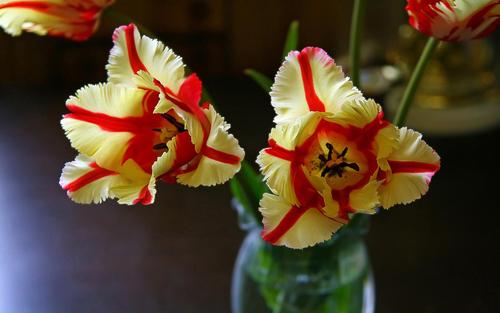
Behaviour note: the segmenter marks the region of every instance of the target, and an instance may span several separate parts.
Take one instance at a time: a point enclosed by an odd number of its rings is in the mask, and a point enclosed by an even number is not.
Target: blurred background
[[[76,156],[59,125],[66,98],[83,85],[106,80],[105,66],[111,44],[111,33],[118,23],[105,13],[99,30],[90,40],[81,43],[27,34],[15,39],[0,31],[0,56],[2,72],[0,76],[0,313],[113,312],[229,312],[230,281],[233,263],[245,233],[237,227],[236,213],[230,207],[228,186],[194,189],[176,185],[161,185],[154,206],[119,206],[111,201],[98,206],[83,206],[72,203],[57,184],[63,164]],[[366,237],[375,274],[377,313],[496,312],[500,291],[499,271],[498,180],[500,173],[496,151],[499,143],[498,113],[499,31],[488,40],[466,46],[444,47],[435,62],[443,70],[423,82],[420,102],[434,103],[435,114],[421,106],[423,116],[453,132],[433,128],[415,118],[412,123],[426,134],[426,140],[442,156],[442,169],[435,177],[427,196],[411,205],[396,207],[373,217],[370,231]],[[281,62],[282,47],[289,23],[296,18],[300,23],[300,47],[310,45],[322,47],[341,65],[345,65],[352,4],[350,0],[257,0],[154,0],[144,1],[118,0],[112,8],[130,16],[153,31],[200,75],[220,111],[232,125],[232,131],[246,150],[247,160],[252,161],[266,142],[274,115],[268,95],[242,74],[245,68],[255,68],[273,77]],[[380,0],[367,6],[363,45],[364,81],[368,94],[387,106],[398,95],[393,93],[404,81],[425,39],[400,25],[406,24],[405,1]],[[461,104],[447,93],[461,81]],[[464,87],[476,82],[472,91]]]

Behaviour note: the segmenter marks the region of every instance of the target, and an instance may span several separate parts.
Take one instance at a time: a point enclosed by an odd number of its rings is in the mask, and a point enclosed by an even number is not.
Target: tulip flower
[[[29,0],[22,1],[0,0],[0,25],[5,31],[13,36],[18,36],[24,31],[35,33],[39,35],[46,35],[62,37],[78,41],[83,41],[88,39],[97,29],[102,11],[114,2],[114,0],[47,0],[43,1]]]
[[[493,32],[500,22],[500,0],[445,0],[441,1],[433,0],[409,0],[406,9],[409,15],[409,23],[417,30],[425,34],[439,39],[445,41],[464,41],[484,37]]]
[[[271,92],[272,102],[277,114],[275,121],[281,122],[270,132],[268,147],[262,150],[257,159],[269,188],[275,194],[266,194],[261,201],[264,228],[262,235],[263,239],[275,245],[282,245],[292,248],[304,248],[329,239],[333,233],[349,221],[351,214],[356,213],[373,214],[380,205],[387,209],[395,204],[412,202],[427,192],[431,178],[440,166],[439,156],[421,139],[421,134],[405,128],[399,129],[384,119],[381,107],[372,100],[366,100],[324,51],[318,48],[305,48],[300,52],[292,50],[278,72]]]
[[[108,67],[109,80],[106,84],[91,85],[81,89],[66,102],[71,113],[64,115],[62,125],[73,147],[82,155],[66,165],[61,178],[61,185],[72,199],[82,203],[99,202],[107,198],[118,198],[119,203],[134,204],[138,203],[147,204],[154,202],[156,180],[162,180],[171,183],[178,182],[192,187],[217,185],[226,181],[239,171],[244,154],[236,139],[227,132],[229,126],[208,102],[200,105],[202,84],[195,73],[185,77],[183,60],[160,42],[140,35],[134,24],[118,28],[113,35],[115,45],[111,50]]]

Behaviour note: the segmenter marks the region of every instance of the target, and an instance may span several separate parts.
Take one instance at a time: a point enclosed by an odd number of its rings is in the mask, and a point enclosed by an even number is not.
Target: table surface
[[[100,205],[83,206],[72,203],[58,185],[60,171],[64,163],[73,159],[76,153],[70,146],[59,125],[60,116],[65,112],[64,101],[74,90],[51,88],[42,89],[0,89],[0,313],[152,312],[229,312],[230,281],[233,263],[244,234],[237,226],[235,213],[229,206],[230,195],[227,186],[194,189],[177,185],[160,185],[155,205],[147,206],[120,206],[110,201]],[[500,173],[496,149],[500,133],[498,129],[484,133],[454,138],[430,138],[426,139],[442,156],[442,169],[434,178],[429,194],[414,204],[385,211],[372,218],[371,230],[366,237],[375,273],[377,293],[377,311],[383,313],[492,312],[500,294],[498,275],[498,240],[500,233],[498,222],[498,178]],[[263,146],[272,123],[272,113],[267,96],[249,82],[235,79],[210,80],[208,87],[217,100],[219,109],[233,126],[233,131],[247,151],[248,160],[254,159],[257,152]]]

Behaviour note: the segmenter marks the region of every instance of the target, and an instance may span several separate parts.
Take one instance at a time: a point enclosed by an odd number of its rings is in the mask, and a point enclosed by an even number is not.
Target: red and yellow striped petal
[[[185,171],[192,169],[196,166],[198,159],[198,154],[195,149],[188,132],[181,132],[167,143],[167,151],[160,156],[153,165],[153,175],[158,179],[160,178],[170,183],[176,183],[176,175]]]
[[[143,75],[138,79],[145,84],[150,79],[157,80],[165,87],[176,94],[184,80],[184,65],[181,58],[175,54],[172,50],[159,41],[140,34],[136,26],[132,24],[126,26],[122,26],[116,29],[113,35],[114,46],[111,50],[109,59],[106,67],[108,72],[108,81],[118,84],[123,84],[133,86],[137,86],[136,75],[141,71],[148,73],[149,75]],[[153,86],[153,82],[149,82],[149,86]]]
[[[352,82],[344,76],[341,68],[336,65],[333,59],[329,57],[325,51],[319,48],[308,47],[300,51],[293,51],[289,53],[276,76],[271,93],[271,102],[277,114],[275,118],[275,122],[279,123],[292,120],[301,117],[308,112],[312,111],[319,112],[328,112],[335,113],[340,110],[343,104],[349,101],[362,99],[362,95],[357,89],[353,87]]]
[[[117,198],[119,204],[125,204],[129,205],[138,204],[148,205],[154,202],[156,191],[155,187],[156,185],[156,178],[152,175],[143,171],[143,169],[136,163],[132,160],[127,160],[120,169],[120,175],[125,179],[119,184],[113,186],[112,191],[113,196]]]
[[[376,156],[378,160],[382,160],[388,157],[397,146],[398,132],[396,127],[383,119],[383,114],[381,106],[371,99],[363,99],[346,103],[343,107],[331,120],[343,126],[350,127],[354,126],[362,130],[361,136],[365,137],[367,142],[373,140]]]
[[[295,158],[295,148],[304,142],[314,131],[323,114],[315,113],[307,113],[303,118],[298,120],[294,123],[287,123],[279,124],[271,130],[269,137],[269,147],[260,151],[256,161],[258,163],[266,181],[269,187],[273,192],[278,194],[291,203],[295,205],[299,204],[294,188],[291,176],[291,165]]]
[[[382,111],[382,108],[375,101],[371,99],[367,100],[362,99],[358,101],[347,102],[343,105],[342,110],[339,110],[334,116],[336,122],[342,125],[346,126],[351,125],[359,128],[363,128],[377,118]]]
[[[84,155],[79,154],[74,161],[66,163],[60,179],[60,184],[72,200],[78,203],[86,204],[93,203],[100,203],[108,198],[118,198],[118,202],[122,204],[150,204],[154,201],[155,189],[155,180],[149,175],[141,171],[140,167],[131,160],[127,161],[122,168],[117,171],[107,169],[100,166],[92,159]]]
[[[406,9],[409,15],[409,23],[417,30],[427,35],[446,41],[464,41],[484,37],[493,32],[500,22],[500,0],[445,0],[441,1],[433,0],[409,0]]]
[[[349,201],[350,205],[356,213],[374,214],[376,213],[376,209],[379,205],[379,198],[378,189],[381,183],[373,179],[363,187],[352,191],[349,196]]]
[[[295,249],[302,249],[330,239],[333,233],[343,226],[341,222],[328,218],[315,208],[302,208],[293,205],[279,196],[270,194],[265,194],[261,200],[259,209],[263,216],[263,222],[264,226],[262,234],[263,239],[274,245],[280,245]]]
[[[158,96],[153,94],[148,94],[148,91],[109,84],[90,85],[78,90],[76,95],[69,98],[66,104],[71,113],[65,115],[61,122],[62,126],[75,149],[97,161],[100,165],[112,169],[118,169],[124,162],[125,153],[132,157],[136,156],[130,154],[134,144],[143,144],[143,153],[152,153],[153,137],[148,135],[154,127],[158,127],[160,117],[144,117],[150,108],[149,102],[155,103]],[[157,159],[153,155],[151,158]]]
[[[83,155],[78,155],[74,161],[66,163],[61,175],[60,182],[61,187],[66,190],[68,195],[74,202],[87,204],[90,203],[100,203],[111,196],[111,187],[120,182],[121,178],[117,172],[111,171],[98,166],[93,160]]]
[[[113,3],[113,0],[45,0],[41,1],[33,0],[14,1],[10,0],[2,0],[0,3],[0,25],[8,33],[14,36],[20,35],[24,31],[35,33],[41,35],[47,35],[63,37],[74,40],[79,41],[85,40],[92,36],[98,26],[100,17],[102,10]]]
[[[384,175],[386,176],[379,189],[380,201],[383,207],[387,209],[397,204],[406,204],[418,199],[428,191],[429,185],[433,175],[440,169],[440,158],[434,150],[422,140],[422,135],[415,131],[402,127],[399,131],[399,139],[398,148],[389,156],[388,161],[389,170]]]
[[[177,175],[177,182],[194,187],[201,186],[211,186],[225,182],[235,175],[239,171],[241,162],[244,157],[244,150],[239,146],[238,141],[235,137],[227,132],[230,126],[224,120],[224,118],[217,113],[211,105],[208,109],[204,109],[207,119],[210,123],[210,132],[207,137],[206,144],[202,147],[199,158],[199,163],[195,167]]]
[[[155,109],[154,113],[165,113],[172,109],[183,119],[185,128],[190,134],[192,142],[195,146],[197,153],[201,150],[210,127],[210,123],[202,109],[199,105],[201,99],[202,87],[202,83],[196,74],[192,74],[184,80],[177,95],[169,94],[168,90],[164,90],[160,95],[160,100]]]

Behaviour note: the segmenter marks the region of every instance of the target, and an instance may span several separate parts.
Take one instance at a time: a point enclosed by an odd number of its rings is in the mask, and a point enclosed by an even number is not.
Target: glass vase
[[[243,210],[238,210],[240,214],[240,226],[246,230],[247,234],[240,248],[234,268],[232,282],[231,303],[232,313],[309,313],[374,313],[374,283],[369,259],[362,235],[367,231],[368,217],[356,216],[350,224],[334,235],[332,239],[317,246],[300,250],[295,250],[283,247],[272,246],[261,239],[260,235],[261,229],[255,222],[244,216]]]

